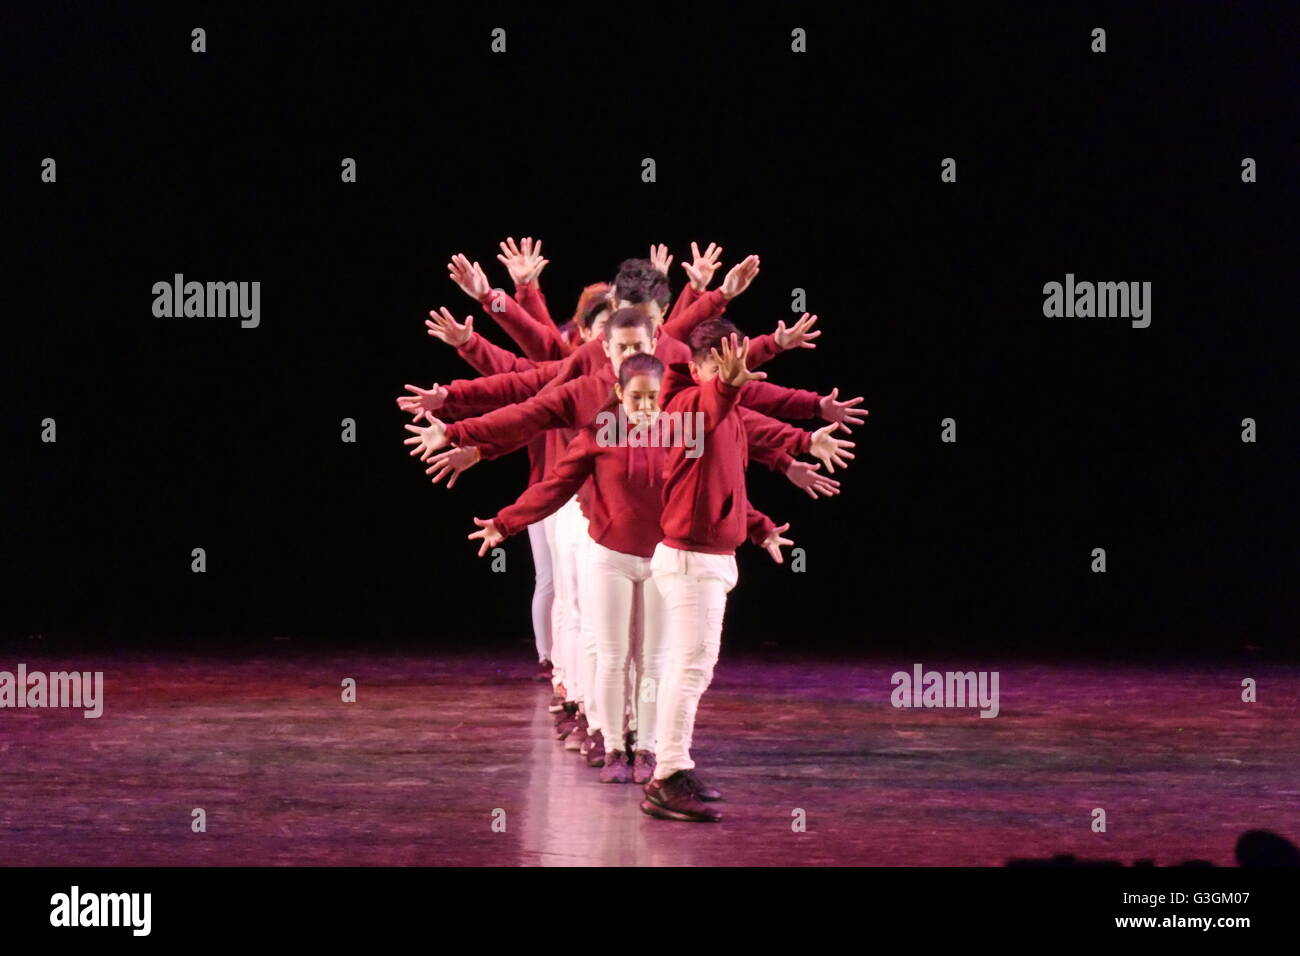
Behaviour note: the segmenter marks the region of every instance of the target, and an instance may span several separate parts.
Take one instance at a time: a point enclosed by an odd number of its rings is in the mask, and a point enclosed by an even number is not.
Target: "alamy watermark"
[[[172,282],[162,281],[154,283],[152,290],[154,295],[153,314],[157,317],[200,317],[211,318],[240,317],[242,328],[256,328],[260,323],[260,281],[212,282],[184,281],[184,274],[175,274]]]
[[[50,925],[56,927],[130,927],[134,936],[148,936],[151,931],[151,893],[82,893],[77,885],[73,885],[68,893],[56,893],[51,898]]]
[[[684,447],[686,458],[699,458],[702,454],[706,428],[704,412],[659,412],[652,421],[630,421],[622,405],[615,410],[602,411],[596,415],[597,430],[596,441],[600,447]]]
[[[82,708],[86,719],[97,719],[103,714],[103,672],[53,672],[48,674],[38,671],[28,672],[25,664],[19,663],[16,674],[0,670],[0,708]]]
[[[1104,318],[1108,317],[1129,318],[1133,328],[1148,328],[1151,323],[1151,282],[1107,282],[1075,281],[1074,273],[1066,273],[1065,284],[1051,280],[1043,285],[1043,315],[1050,318]]]
[[[890,678],[895,690],[891,693],[891,704],[896,708],[926,707],[969,708],[980,707],[980,718],[993,718],[999,714],[999,672],[974,671],[962,672],[924,672],[921,663],[915,663],[912,673],[897,671]]]

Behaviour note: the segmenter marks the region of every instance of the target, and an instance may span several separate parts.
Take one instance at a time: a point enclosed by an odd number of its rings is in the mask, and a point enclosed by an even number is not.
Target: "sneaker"
[[[721,792],[701,781],[693,769],[682,772],[685,776],[687,783],[699,799],[705,801],[717,801],[722,799]]]
[[[551,700],[559,700],[558,709],[552,711],[556,716],[557,723],[561,722],[568,719],[576,719],[577,715],[577,704],[566,700],[561,695],[555,694]]]
[[[720,811],[700,800],[685,775],[690,771],[679,771],[664,779],[653,779],[644,788],[645,797],[639,808],[648,815],[661,819],[685,822],[718,822],[721,818]]]
[[[634,753],[632,765],[632,782],[642,785],[649,783],[652,778],[656,763],[654,753],[647,750],[639,750]]]
[[[553,714],[558,714],[564,711],[564,698],[558,694],[553,694],[548,705],[548,711]]]
[[[625,752],[616,750],[607,754],[599,776],[599,783],[615,783],[624,784],[633,781],[631,768],[627,761]]]
[[[543,659],[538,666],[538,670],[533,679],[538,682],[550,682],[553,677],[553,666],[551,660]]]
[[[595,768],[599,768],[605,765],[606,761],[606,754],[602,732],[598,730],[590,737],[592,742],[586,757],[588,766]]]
[[[564,749],[567,751],[579,751],[584,743],[588,738],[588,733],[584,725],[580,723],[564,740]]]
[[[580,726],[579,716],[576,712],[577,705],[567,701],[561,713],[557,715],[556,733],[558,738],[562,740],[567,738],[570,734]]]
[[[589,732],[579,748],[579,755],[585,759],[590,751],[591,748],[594,741],[594,735]]]

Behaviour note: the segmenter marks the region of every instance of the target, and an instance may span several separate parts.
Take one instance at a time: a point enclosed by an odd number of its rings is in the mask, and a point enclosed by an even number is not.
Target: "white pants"
[[[588,539],[586,518],[582,515],[575,496],[555,513],[553,558],[554,597],[552,623],[553,661],[560,664],[561,672],[555,683],[564,682],[568,699],[572,701],[582,700],[584,689],[580,664],[581,640],[581,617],[579,601],[580,558],[584,543]]]
[[[535,571],[535,580],[531,611],[535,642],[539,662],[552,659],[552,611],[554,600],[554,585],[551,550],[551,539],[553,535],[553,515],[527,527]],[[546,529],[549,521],[551,530]]]
[[[644,729],[644,736],[638,740],[637,749],[655,751],[654,735],[660,676],[662,667],[664,610],[662,597],[652,581],[651,559],[607,549],[595,541],[588,541],[584,576],[589,582],[585,615],[592,623],[596,645],[595,700],[607,751],[624,750],[624,730],[633,725]],[[634,675],[639,678],[639,689],[634,690],[629,701],[629,684]]]
[[[711,681],[718,656],[727,594],[737,583],[737,567],[734,555],[716,555],[674,549],[660,542],[651,561],[653,581],[663,597],[665,620],[664,632],[665,658],[659,687],[656,729],[656,779],[663,779],[680,770],[693,769],[690,750],[696,714],[701,697]]]

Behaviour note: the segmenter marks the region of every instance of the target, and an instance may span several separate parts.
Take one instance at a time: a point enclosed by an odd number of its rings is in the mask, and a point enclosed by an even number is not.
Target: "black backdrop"
[[[464,536],[523,486],[523,457],[474,468],[452,491],[431,487],[402,444],[401,386],[471,375],[452,351],[422,334],[427,309],[477,310],[445,277],[448,255],[463,250],[506,285],[495,243],[506,235],[543,237],[551,263],[542,280],[554,313],[567,316],[580,288],[661,240],[681,259],[693,239],[723,243],[728,266],[750,251],[763,256],[762,275],[729,314],[753,333],[790,317],[790,289],[802,286],[825,331],[819,350],[781,357],[767,370],[781,383],[865,395],[871,412],[840,499],[811,502],[770,474],[752,471],[751,496],[807,550],[807,572],[797,575],[747,548],[726,634],[729,644],[786,648],[1123,652],[1295,651],[1296,579],[1296,28],[1290,5],[1204,4],[1043,9],[977,6],[764,11],[507,9],[265,12],[251,8],[6,10],[6,221],[15,244],[4,350],[4,632],[85,635],[110,647],[286,636],[349,643],[494,641],[524,656],[532,572],[525,538],[509,543],[509,572],[493,575]],[[235,319],[155,319],[151,285],[178,272],[193,280],[262,282],[262,326],[243,330]],[[1091,280],[1152,282],[1152,324],[1042,317],[1042,285],[1070,273]],[[43,157],[58,160],[58,184],[39,183]],[[1108,53],[1089,52],[1092,27],[1108,30]],[[957,419],[958,443],[940,443],[940,419]],[[341,158],[357,159],[358,183],[340,183]],[[1107,549],[1108,573],[1090,573],[1091,548]],[[494,26],[507,28],[507,54],[488,51]],[[208,573],[190,573],[191,548],[206,548]],[[790,52],[791,28],[808,30],[808,53]],[[958,183],[940,183],[940,160],[957,159]],[[1244,156],[1258,160],[1259,183],[1240,182]],[[189,52],[194,26],[207,29],[208,53]],[[1241,443],[1242,418],[1258,420],[1259,442]],[[358,421],[358,442],[340,442],[342,418]],[[44,417],[57,420],[57,444],[39,441]],[[641,182],[641,158],[656,159],[658,182]]]

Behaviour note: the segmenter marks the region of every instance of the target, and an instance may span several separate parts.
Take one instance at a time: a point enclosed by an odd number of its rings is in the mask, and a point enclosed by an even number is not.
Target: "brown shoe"
[[[645,797],[639,808],[648,815],[661,819],[685,822],[719,822],[722,813],[714,807],[700,800],[685,775],[689,771],[678,771],[663,780],[653,779],[644,787]]]
[[[656,763],[654,754],[646,750],[639,750],[634,753],[632,768],[632,782],[642,785],[649,783],[652,778]]]
[[[607,753],[599,777],[599,783],[615,783],[624,784],[632,781],[632,768],[628,763],[624,752],[618,750]]]

